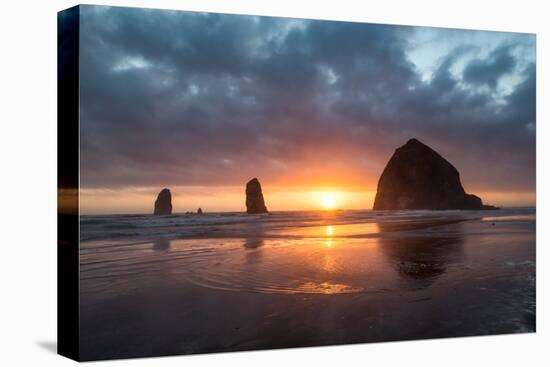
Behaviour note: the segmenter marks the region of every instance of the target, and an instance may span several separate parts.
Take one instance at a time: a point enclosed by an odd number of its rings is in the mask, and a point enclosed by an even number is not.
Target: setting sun
[[[336,198],[334,194],[330,193],[325,193],[321,198],[321,204],[323,208],[327,210],[333,210],[336,204]]]

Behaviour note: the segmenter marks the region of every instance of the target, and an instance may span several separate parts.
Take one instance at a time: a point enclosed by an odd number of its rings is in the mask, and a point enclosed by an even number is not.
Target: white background
[[[0,366],[63,366],[75,363],[55,354],[56,328],[56,12],[78,3],[71,1],[13,1],[2,3],[0,26],[0,91],[0,216]],[[549,365],[548,269],[549,264],[549,183],[548,166],[550,133],[547,125],[549,92],[549,11],[544,9],[545,1],[423,0],[334,1],[329,3],[302,0],[196,1],[92,1],[97,4],[104,4],[311,18],[513,31],[537,33],[537,319],[537,333],[511,336],[482,337],[315,348],[102,362],[94,365],[133,366],[164,366],[187,365],[262,366],[301,365],[338,366],[346,364],[428,366],[534,366]]]

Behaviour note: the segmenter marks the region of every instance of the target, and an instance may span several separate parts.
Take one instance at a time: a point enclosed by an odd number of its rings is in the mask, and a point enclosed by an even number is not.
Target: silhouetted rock
[[[386,166],[379,180],[373,210],[425,209],[441,210],[450,209],[469,209],[473,210],[486,209],[497,209],[496,207],[484,205],[479,197],[465,193],[460,180],[459,173],[453,165],[432,149],[416,139],[410,139],[405,145],[397,149]]]
[[[172,213],[171,194],[170,190],[166,188],[159,193],[155,202],[154,211],[154,215],[168,215]]]
[[[199,207],[197,211],[197,214],[203,214],[202,208]]]
[[[254,178],[248,182],[246,186],[246,205],[248,214],[255,214],[266,213],[268,212],[265,204],[262,192],[261,185],[257,178]]]

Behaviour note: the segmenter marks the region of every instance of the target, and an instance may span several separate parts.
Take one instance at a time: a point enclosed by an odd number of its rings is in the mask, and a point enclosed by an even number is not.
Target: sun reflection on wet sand
[[[283,230],[272,231],[269,233],[275,235],[294,236],[299,237],[320,238],[350,236],[366,236],[381,233],[376,223],[359,223],[357,224],[333,224],[318,226],[314,226],[294,228],[285,229]]]
[[[330,225],[328,226],[326,226],[326,235],[328,238],[324,241],[327,248],[328,247],[332,247],[333,243],[332,237],[334,233],[334,230],[332,226]]]
[[[327,282],[318,283],[312,282],[308,282],[303,284],[300,288],[306,290],[307,290],[311,293],[316,293],[329,295],[332,294],[336,294],[355,293],[360,292],[364,289],[360,288],[351,286],[346,284],[342,284]]]
[[[93,261],[83,268],[83,273],[86,277],[103,279],[107,265],[116,274],[147,276],[147,271],[158,272],[159,264],[173,275],[172,282],[177,283],[184,281],[206,288],[230,291],[281,294],[329,294],[378,291],[408,286],[422,288],[432,284],[463,260],[464,252],[463,223],[452,223],[445,230],[440,221],[433,221],[431,229],[441,229],[441,233],[435,232],[417,232],[419,228],[424,231],[427,224],[423,222],[409,221],[405,223],[391,223],[331,224],[263,232],[261,226],[256,225],[246,238],[163,240],[138,245],[134,251],[124,251],[119,260],[108,253],[96,252]],[[102,283],[98,280],[96,285],[112,289],[112,285]],[[153,259],[148,259],[151,248],[158,255]],[[88,254],[83,253],[83,259],[87,260]],[[372,237],[361,237],[370,234],[377,234]],[[130,250],[124,246],[120,249]]]
[[[243,259],[243,252],[231,250],[234,246],[226,240],[223,247],[228,251],[218,254],[221,258],[215,267],[192,265],[193,269],[182,267],[180,271],[185,273],[185,278],[195,284],[204,287],[229,291],[280,294],[331,294],[379,291],[379,287],[388,288],[398,280],[394,271],[387,271],[385,256],[378,250],[378,239],[350,239],[326,236],[325,238],[291,239],[266,239],[256,267],[251,269],[247,258]],[[319,227],[324,235],[330,232],[330,226]]]
[[[290,294],[331,294],[378,291],[395,287],[407,280],[414,286],[428,285],[446,272],[447,268],[461,259],[460,225],[454,224],[455,236],[447,234],[441,238],[432,234],[422,237],[395,236],[395,224],[362,223],[341,225],[335,224],[266,232],[256,225],[245,239],[192,239],[152,242],[152,249],[159,255],[154,259],[148,259],[148,252],[133,251],[131,256],[121,257],[120,268],[116,270],[116,274],[139,274],[144,277],[149,269],[153,272],[158,271],[159,263],[173,275],[172,282],[187,281],[202,287],[227,291]],[[85,270],[86,276],[106,276],[95,272],[104,270],[106,264],[118,264],[118,260],[109,255],[105,264],[96,258]],[[415,227],[409,223],[405,229],[410,230]],[[361,236],[370,234],[378,235],[371,238]],[[410,280],[431,280],[421,283]]]

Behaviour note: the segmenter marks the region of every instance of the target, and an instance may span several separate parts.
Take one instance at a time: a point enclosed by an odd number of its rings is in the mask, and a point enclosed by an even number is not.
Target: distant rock
[[[261,185],[257,178],[254,178],[248,182],[246,186],[246,205],[248,214],[259,214],[268,212],[265,204],[262,192]]]
[[[494,206],[484,205],[479,197],[465,192],[461,183],[459,173],[453,165],[432,149],[416,139],[410,139],[404,146],[397,148],[393,155],[387,164],[379,180],[373,210],[429,209],[435,210],[458,209],[471,210],[490,209],[498,209]]]
[[[168,215],[172,214],[171,193],[169,189],[165,188],[159,193],[155,202],[154,209],[154,215]]]
[[[197,211],[197,214],[203,214],[202,208],[199,207]]]

